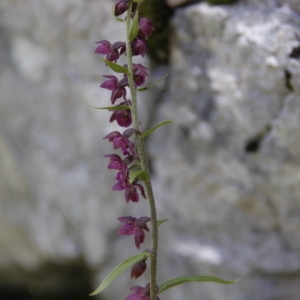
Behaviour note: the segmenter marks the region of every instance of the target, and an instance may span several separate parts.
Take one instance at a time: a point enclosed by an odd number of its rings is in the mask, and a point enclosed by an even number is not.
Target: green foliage
[[[180,124],[180,123],[172,121],[173,120],[167,120],[165,121],[164,121],[155,126],[149,130],[144,132],[141,136],[143,138],[149,135],[153,132],[160,127],[164,125],[170,124],[171,123]]]
[[[123,110],[130,109],[130,106],[119,106],[115,105],[117,106],[101,107],[95,107],[88,104],[88,106],[92,107],[91,108],[103,110],[108,110],[112,111],[119,110]]]
[[[93,296],[98,294],[104,290],[106,288],[119,276],[135,264],[146,259],[150,256],[150,253],[146,252],[141,252],[129,258],[121,263],[112,270],[103,281],[95,291],[90,294],[90,296]]]
[[[137,36],[139,27],[138,20],[139,15],[138,12],[135,15],[135,16],[131,25],[129,36],[129,40],[131,41]]]
[[[167,74],[165,74],[165,75],[156,81],[151,85],[146,87],[138,88],[137,91],[143,91],[147,90],[151,88],[164,79],[169,75]]]
[[[232,284],[236,282],[238,280],[230,281],[225,280],[212,276],[193,276],[189,277],[180,277],[169,280],[160,285],[159,289],[159,293],[161,293],[171,288],[185,283],[194,282],[211,282],[223,284]]]
[[[130,172],[129,176],[130,178],[130,183],[131,183],[136,179],[143,180],[141,181],[145,182],[149,181],[149,177],[150,177],[147,171],[145,170],[140,170],[138,171]]]
[[[102,58],[102,59],[106,64],[109,67],[115,72],[118,73],[129,73],[129,70],[126,68],[120,65],[115,63]]]

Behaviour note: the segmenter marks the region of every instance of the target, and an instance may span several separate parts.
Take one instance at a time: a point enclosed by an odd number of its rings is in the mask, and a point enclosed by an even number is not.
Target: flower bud
[[[122,15],[128,8],[128,0],[120,0],[116,2],[115,6],[114,13],[116,17]]]
[[[146,264],[146,260],[139,262],[132,266],[131,269],[131,279],[136,279],[142,275],[145,271],[147,266]]]

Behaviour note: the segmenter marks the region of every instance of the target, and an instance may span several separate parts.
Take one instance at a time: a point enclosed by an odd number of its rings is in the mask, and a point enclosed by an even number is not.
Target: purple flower
[[[109,155],[104,155],[104,156],[109,158],[110,159],[108,167],[108,169],[112,169],[121,171],[125,168],[127,168],[126,164],[124,164],[124,163],[119,155],[113,154],[107,154]]]
[[[130,288],[133,292],[133,293],[129,295],[126,299],[127,300],[150,300],[150,284],[148,283],[144,288],[140,286],[135,286]],[[158,291],[158,286],[157,288],[157,293]],[[158,296],[157,299],[158,300],[159,300]]]
[[[121,191],[125,190],[125,199],[128,204],[130,200],[131,201],[133,202],[137,202],[139,201],[139,197],[138,190],[139,190],[142,196],[146,199],[146,197],[144,189],[142,185],[137,183],[134,183],[130,184],[129,182],[128,173],[120,172],[119,172],[115,178],[115,179],[119,181],[113,186],[112,190]]]
[[[127,156],[123,161],[120,156],[115,154],[107,154],[109,155],[104,155],[104,157],[108,157],[110,160],[108,165],[108,169],[111,169],[119,171],[118,174],[118,179],[116,178],[119,182],[118,183],[125,185],[129,174],[129,171],[127,165],[130,164],[133,160],[134,159],[133,156]],[[125,189],[124,187],[123,190]]]
[[[134,235],[135,237],[135,244],[138,249],[140,249],[140,244],[142,244],[143,243],[145,239],[145,235],[144,231],[149,231],[149,229],[147,226],[147,222],[149,222],[151,218],[147,217],[142,217],[138,219],[134,218],[136,217],[126,216],[128,217],[121,217],[117,219],[125,224],[120,227],[118,234],[127,236]]]
[[[133,133],[138,131],[137,130],[133,128],[124,131],[123,134],[117,131],[112,132],[105,136],[103,139],[108,139],[108,141],[113,143],[113,148],[116,149],[121,148],[122,153],[125,155],[132,155],[133,157],[137,157],[136,156],[134,149],[134,144],[129,139]]]
[[[117,99],[122,97],[125,99],[126,94],[126,90],[125,88],[128,84],[127,78],[122,79],[119,83],[119,81],[118,78],[113,75],[106,75],[105,78],[109,78],[100,85],[101,88],[104,88],[112,91],[111,98],[111,103],[114,104],[116,100]]]
[[[133,64],[134,81],[137,87],[143,85],[147,77],[149,77],[149,75],[146,70],[147,70],[147,68],[140,64]]]
[[[145,296],[144,292],[144,288],[140,286],[134,286],[129,289],[133,291],[133,293],[129,295],[126,299],[127,300],[150,300],[150,297]]]
[[[152,34],[155,29],[154,30],[153,24],[151,20],[147,18],[141,18],[139,21],[139,29],[138,34],[143,37],[147,40],[150,35]]]
[[[125,110],[117,110],[113,112],[110,118],[110,122],[117,121],[118,125],[122,127],[129,127],[132,123],[132,117],[130,108]]]
[[[145,81],[148,76],[149,78],[149,75],[146,70],[147,70],[147,68],[140,64],[133,64],[133,68],[134,82],[136,87],[141,85],[144,84]],[[124,79],[127,80],[127,74],[124,74]],[[127,67],[127,65],[123,65],[126,67]]]
[[[106,54],[106,60],[113,62],[117,62],[118,59],[120,55],[122,55],[126,50],[126,44],[123,42],[117,42],[113,44],[106,40],[101,40],[103,41],[95,42],[100,45],[95,49],[94,53],[101,54]]]
[[[125,199],[127,203],[131,200],[133,202],[138,202],[139,200],[139,195],[137,191],[138,190],[139,190],[142,196],[146,199],[146,197],[143,186],[137,183],[134,183],[130,184],[126,184],[125,189]]]
[[[147,46],[145,41],[144,38],[140,37],[136,37],[132,42],[131,44],[132,46],[132,52],[134,56],[141,55],[143,58],[147,50]]]

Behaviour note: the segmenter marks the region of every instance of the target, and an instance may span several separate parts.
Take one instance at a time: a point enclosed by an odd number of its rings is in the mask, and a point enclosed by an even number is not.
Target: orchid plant
[[[116,121],[120,127],[127,128],[123,132],[115,131],[109,133],[103,139],[111,143],[113,148],[121,150],[122,156],[114,153],[103,155],[109,160],[108,169],[116,170],[115,183],[111,189],[115,191],[123,191],[126,202],[138,203],[141,197],[148,200],[150,216],[135,217],[131,216],[124,216],[117,218],[122,224],[118,231],[118,235],[133,236],[135,245],[138,251],[145,240],[145,233],[150,231],[148,224],[151,224],[151,231],[152,249],[138,253],[122,262],[111,271],[95,291],[89,295],[99,294],[106,288],[120,275],[131,268],[131,279],[137,279],[143,274],[147,266],[146,262],[150,258],[150,275],[149,282],[145,287],[139,286],[130,287],[131,293],[125,300],[156,300],[165,291],[175,286],[189,282],[213,282],[225,284],[229,284],[236,281],[228,281],[212,276],[177,277],[158,285],[157,280],[158,232],[159,227],[165,220],[157,220],[156,207],[149,169],[145,143],[145,138],[161,126],[175,122],[168,120],[161,123],[147,131],[141,133],[137,105],[137,93],[148,89],[154,86],[142,87],[149,76],[147,68],[141,64],[132,62],[134,56],[145,56],[147,49],[147,40],[154,30],[153,22],[149,19],[139,16],[138,6],[142,0],[118,0],[113,7],[113,15],[117,21],[121,22],[125,25],[126,35],[126,42],[119,41],[112,43],[106,40],[99,41],[95,53],[104,55],[103,62],[114,72],[121,75],[121,79],[113,75],[104,75],[105,80],[100,87],[111,91],[110,106],[98,108],[111,111],[110,123]],[[122,55],[126,56],[127,64],[123,65],[118,64],[118,60]],[[129,89],[131,99],[127,98]],[[135,138],[135,143],[130,139]],[[156,82],[162,80],[165,76]]]

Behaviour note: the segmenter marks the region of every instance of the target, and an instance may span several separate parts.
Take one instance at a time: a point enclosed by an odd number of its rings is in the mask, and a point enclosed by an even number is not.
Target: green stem
[[[151,255],[150,285],[150,300],[156,300],[157,296],[156,284],[157,262],[158,240],[158,234],[157,217],[156,210],[155,201],[152,188],[151,179],[145,183],[145,188],[148,201],[149,205],[151,221],[152,231],[152,247],[153,255]],[[133,74],[132,51],[131,42],[129,37],[130,31],[131,17],[130,19],[132,8],[131,9],[132,0],[127,13],[126,26],[126,45],[127,67],[129,71],[128,77],[128,81],[131,94],[131,102],[132,100],[131,112],[133,121],[133,125],[135,129],[140,130],[138,115],[137,104],[137,93],[136,88],[134,83]],[[142,138],[136,133],[136,143],[141,164],[142,169],[147,171],[150,175],[149,169],[148,160],[144,138]]]

